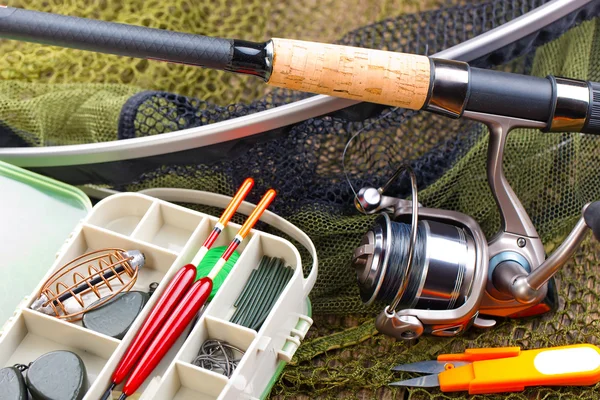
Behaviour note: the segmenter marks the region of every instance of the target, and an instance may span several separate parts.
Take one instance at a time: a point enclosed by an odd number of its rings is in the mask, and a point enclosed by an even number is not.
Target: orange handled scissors
[[[411,387],[439,387],[442,392],[467,391],[471,394],[484,394],[521,391],[530,386],[588,386],[600,382],[600,348],[590,344],[575,345],[522,351],[519,347],[470,349],[461,354],[446,354],[438,356],[437,361],[426,361],[397,366],[392,369],[398,371],[421,373],[430,375],[392,383],[389,385]]]

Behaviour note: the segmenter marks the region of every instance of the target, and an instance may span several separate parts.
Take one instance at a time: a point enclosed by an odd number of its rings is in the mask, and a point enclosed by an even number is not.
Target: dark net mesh
[[[342,169],[342,153],[350,137],[360,132],[349,146],[346,163],[353,187],[381,186],[401,162],[410,162],[417,174],[421,201],[426,206],[457,210],[475,217],[489,237],[499,228],[499,216],[486,179],[485,167],[488,133],[482,125],[466,120],[452,120],[434,115],[365,104],[236,142],[169,155],[106,165],[61,169],[48,168],[41,171],[73,183],[93,183],[131,191],[157,187],[189,188],[232,194],[247,176],[253,176],[257,184],[249,201],[255,202],[268,187],[275,187],[280,194],[271,208],[310,235],[318,250],[320,275],[311,296],[316,323],[271,393],[272,398],[382,398],[461,398],[463,394],[442,395],[439,391],[407,390],[388,387],[387,383],[409,377],[389,371],[393,365],[432,358],[441,353],[464,351],[464,347],[518,345],[529,348],[579,342],[597,342],[598,279],[598,244],[588,241],[558,277],[560,303],[558,312],[533,319],[501,321],[499,326],[488,332],[473,330],[460,338],[424,338],[411,342],[399,342],[376,333],[372,319],[381,306],[362,306],[349,258],[374,218],[358,214],[353,206],[353,194]],[[145,136],[209,124],[285,104],[309,95],[273,89],[256,101],[227,105],[232,95],[210,90],[207,81],[222,79],[222,75],[191,76],[200,80],[198,94],[176,79],[186,79],[189,68],[171,70],[174,81],[140,84],[145,71],[132,73],[134,86],[114,85],[133,92],[111,91],[112,108],[87,107],[88,116],[106,115],[107,135],[93,136],[94,127],[81,126],[78,137],[62,136],[56,126],[15,118],[7,110],[29,110],[44,103],[36,93],[24,100],[14,95],[0,105],[0,116],[17,136],[31,145],[46,144],[53,134],[60,143],[103,140]],[[600,198],[600,155],[597,138],[578,134],[546,134],[533,130],[516,130],[508,138],[504,164],[507,177],[534,222],[548,251],[552,251],[573,226],[584,203]],[[472,2],[448,2],[444,8],[382,20],[347,33],[337,43],[429,55],[459,43],[521,15],[545,2],[541,0],[493,0]],[[474,61],[472,65],[540,76],[550,74],[600,81],[599,1],[590,6],[515,44]],[[270,5],[274,18],[316,12],[325,32],[331,33],[331,26],[341,15],[361,13],[361,5],[348,11],[345,3],[332,1],[289,6]],[[597,398],[593,388],[531,389],[513,398]],[[390,190],[391,195],[408,196],[408,182],[398,181]],[[235,94],[236,100],[257,98],[254,91],[244,98],[246,80]],[[377,15],[379,20],[389,12],[387,1]],[[311,39],[296,28],[290,37]],[[338,6],[338,13],[320,12],[334,4]],[[145,70],[166,79],[163,70]],[[271,27],[261,32],[282,36]],[[311,262],[303,253],[306,269]],[[26,94],[32,84],[23,83]]]

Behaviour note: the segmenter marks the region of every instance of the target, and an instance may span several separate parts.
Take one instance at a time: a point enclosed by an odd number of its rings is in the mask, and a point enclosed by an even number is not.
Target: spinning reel
[[[361,188],[356,199],[356,206],[362,213],[371,214],[382,212],[365,236],[352,257],[363,302],[369,304],[379,300],[388,304],[376,319],[376,327],[380,332],[399,339],[411,339],[427,334],[438,336],[457,336],[473,326],[487,328],[493,327],[497,321],[480,316],[519,317],[537,315],[550,311],[556,304],[558,295],[555,288],[553,277],[575,251],[587,233],[588,227],[592,229],[596,238],[600,241],[600,201],[587,204],[583,207],[582,217],[562,244],[547,258],[541,241],[529,217],[504,176],[502,160],[507,135],[513,127],[541,127],[537,122],[470,112],[465,112],[464,117],[487,123],[490,130],[487,166],[488,181],[500,212],[502,229],[488,242],[476,220],[460,212],[422,207],[418,202],[416,178],[409,166],[402,166],[382,188]],[[404,170],[411,177],[412,201],[386,196],[385,192]]]

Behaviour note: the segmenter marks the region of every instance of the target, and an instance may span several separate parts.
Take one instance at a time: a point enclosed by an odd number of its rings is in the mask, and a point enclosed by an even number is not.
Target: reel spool
[[[353,264],[356,270],[361,297],[364,303],[371,304],[376,300],[389,303],[393,301],[399,287],[405,287],[400,296],[398,307],[439,310],[455,309],[465,303],[472,287],[476,262],[475,242],[472,236],[466,229],[437,221],[419,221],[412,265],[408,264],[410,249],[410,239],[411,225],[405,223],[392,221],[388,214],[383,214],[376,219],[374,226],[364,235],[360,245],[354,253]]]

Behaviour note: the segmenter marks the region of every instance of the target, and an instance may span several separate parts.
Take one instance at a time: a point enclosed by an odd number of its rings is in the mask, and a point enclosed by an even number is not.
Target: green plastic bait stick
[[[282,259],[277,259],[276,264],[272,267],[275,271],[269,281],[265,283],[263,294],[257,298],[256,307],[253,307],[253,312],[244,322],[244,326],[251,327],[256,323],[265,308],[276,294],[279,287],[284,278],[286,271],[284,268],[284,263]]]
[[[282,275],[283,279],[281,279],[279,283],[273,296],[269,300],[268,304],[262,309],[258,315],[258,318],[250,324],[250,328],[258,331],[272,310],[274,305],[280,297],[285,288],[290,280],[293,274],[293,269],[286,267],[283,268],[284,273]]]
[[[240,303],[233,316],[231,322],[241,325],[240,321],[244,318],[246,314],[250,311],[252,302],[254,298],[254,294],[260,286],[261,281],[265,280],[270,278],[272,271],[269,266],[273,261],[271,258],[267,263],[263,264],[262,268],[259,269],[257,275],[256,284],[249,288],[248,289],[246,296],[243,302]]]
[[[269,263],[269,258],[264,255],[261,259],[259,264],[257,268],[252,270],[251,274],[248,281],[245,286],[241,294],[239,295],[234,304],[235,307],[238,307],[239,304],[244,301],[250,288],[256,285],[257,280],[261,278],[260,275],[263,268],[265,264]]]
[[[245,305],[248,301],[250,294],[263,278],[266,272],[265,266],[271,261],[263,257],[257,269],[253,270],[257,272],[255,272],[252,281],[247,282],[242,292],[236,301],[236,309],[231,319],[231,322],[238,323],[240,315],[243,311],[245,309]]]
[[[272,260],[269,265],[264,267],[265,271],[264,278],[259,281],[258,283],[248,295],[246,303],[242,310],[238,320],[238,324],[248,327],[246,322],[256,311],[256,304],[258,300],[264,295],[265,289],[265,282],[270,282],[273,278],[276,272],[276,271],[273,267],[274,261]]]

